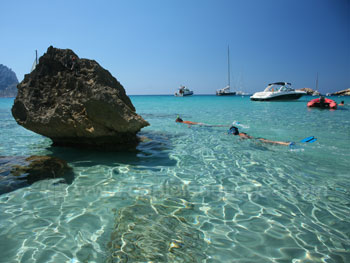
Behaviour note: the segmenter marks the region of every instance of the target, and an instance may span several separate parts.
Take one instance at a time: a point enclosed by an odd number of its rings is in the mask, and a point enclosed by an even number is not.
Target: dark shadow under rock
[[[49,156],[40,156],[20,157],[14,156],[10,157],[0,156],[0,194],[8,193],[22,187],[28,186],[33,183],[40,180],[52,178],[63,178],[65,183],[72,183],[74,176],[72,169],[68,166],[67,162],[58,158]]]

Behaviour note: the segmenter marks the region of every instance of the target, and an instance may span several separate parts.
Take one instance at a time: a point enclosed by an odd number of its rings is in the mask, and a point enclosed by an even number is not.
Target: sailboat
[[[316,83],[316,89],[312,94],[312,96],[320,96],[320,92],[318,92],[318,74],[317,72]]]
[[[37,50],[35,50],[36,55],[35,59],[31,68],[31,71],[29,72],[31,72],[35,69],[38,64],[38,59]]]
[[[236,86],[237,88],[236,96],[251,96],[252,94],[247,93],[243,91],[243,80],[242,73],[240,73],[239,78],[239,79]]]
[[[216,93],[217,96],[232,96],[236,95],[236,92],[231,92],[230,89],[230,66],[229,49],[229,45],[228,47],[228,85],[224,88],[217,90]]]

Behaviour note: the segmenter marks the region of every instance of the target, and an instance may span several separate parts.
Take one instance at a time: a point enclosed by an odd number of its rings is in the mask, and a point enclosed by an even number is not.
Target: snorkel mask
[[[183,120],[178,116],[180,115],[177,115],[176,122],[183,122]]]
[[[233,126],[231,126],[228,131],[228,134],[239,135],[239,132],[237,127]]]

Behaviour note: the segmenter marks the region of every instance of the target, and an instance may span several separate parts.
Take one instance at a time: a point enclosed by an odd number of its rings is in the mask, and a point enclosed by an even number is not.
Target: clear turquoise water
[[[338,102],[345,99],[346,107],[333,111],[306,108],[306,102],[312,97],[306,97],[294,102],[252,102],[246,97],[197,96],[181,98],[170,96],[130,96],[137,112],[152,124],[140,133],[150,139],[140,144],[137,153],[107,153],[50,147],[50,140],[26,130],[16,124],[11,115],[12,99],[0,99],[0,156],[52,155],[65,159],[74,170],[76,180],[70,185],[59,183],[55,180],[44,180],[27,187],[0,196],[0,262],[128,262],[167,262],[350,262],[350,98],[333,98]],[[185,120],[216,124],[230,125],[234,120],[245,126],[241,130],[253,136],[276,140],[297,142],[308,136],[313,135],[318,138],[317,142],[309,144],[298,143],[296,148],[264,144],[250,140],[243,140],[226,134],[227,127],[190,127],[173,122],[178,114]],[[112,239],[113,250],[109,245]]]

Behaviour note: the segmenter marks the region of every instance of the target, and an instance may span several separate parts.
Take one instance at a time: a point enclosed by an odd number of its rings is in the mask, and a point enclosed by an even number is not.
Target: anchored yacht
[[[217,96],[235,96],[236,94],[236,92],[230,90],[230,61],[229,50],[229,46],[228,48],[228,55],[227,53],[228,57],[228,85],[224,88],[217,90],[216,93]]]

